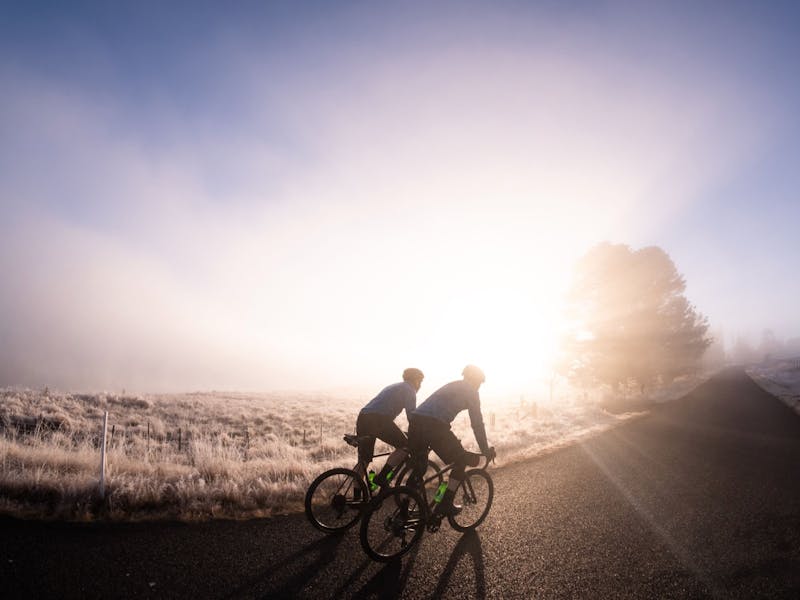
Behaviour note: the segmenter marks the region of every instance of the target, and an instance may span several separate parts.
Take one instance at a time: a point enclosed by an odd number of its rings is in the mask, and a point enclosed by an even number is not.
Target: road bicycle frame
[[[434,532],[438,530],[442,519],[441,515],[434,519],[434,509],[437,503],[435,497],[431,499],[428,498],[427,485],[435,479],[439,479],[440,483],[444,481],[444,476],[455,468],[456,463],[452,462],[440,468],[435,472],[429,476],[422,479],[421,483],[415,483],[413,473],[409,481],[411,485],[422,497],[424,514],[417,518],[409,517],[408,521],[404,524],[404,528],[411,529],[420,525],[425,525],[429,532]],[[475,492],[471,488],[471,484],[468,480],[464,480],[455,491],[456,493],[460,492],[468,494],[468,497],[475,501]],[[483,466],[474,467],[475,469],[485,471],[489,465],[490,459],[485,455],[481,454],[484,458],[484,462]],[[465,491],[463,485],[469,486]]]

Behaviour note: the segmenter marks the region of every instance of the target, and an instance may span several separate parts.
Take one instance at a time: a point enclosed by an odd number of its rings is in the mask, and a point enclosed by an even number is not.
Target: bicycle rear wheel
[[[465,477],[455,496],[454,503],[462,506],[461,511],[456,515],[448,515],[448,521],[455,530],[462,532],[472,530],[481,524],[487,516],[493,502],[493,481],[483,468],[466,471]]]
[[[335,468],[321,474],[310,484],[305,497],[305,512],[310,522],[317,528],[327,533],[337,533],[342,532],[353,526],[358,520],[361,514],[361,510],[369,499],[367,488],[363,480],[355,471],[345,468]]]
[[[421,539],[425,526],[425,517],[424,502],[416,490],[406,486],[394,488],[372,500],[365,509],[360,528],[360,539],[362,547],[369,557],[380,562],[389,562],[400,557],[409,551]]]

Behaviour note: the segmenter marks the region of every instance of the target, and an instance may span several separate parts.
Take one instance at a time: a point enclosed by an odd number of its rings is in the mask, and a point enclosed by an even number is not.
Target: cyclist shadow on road
[[[432,597],[437,598],[446,596],[448,586],[462,557],[467,553],[471,556],[475,574],[474,578],[475,588],[474,598],[482,599],[486,597],[486,584],[484,560],[480,537],[474,529],[464,534],[456,545],[440,578]]]
[[[238,597],[256,592],[260,595],[265,587],[268,591],[264,597],[271,598],[294,597],[304,586],[321,572],[327,564],[335,560],[337,547],[343,542],[344,536],[333,535],[324,537],[305,546],[269,566],[268,570],[259,577],[233,591],[228,597]],[[272,583],[287,571],[293,574],[277,586],[273,587]]]
[[[383,599],[392,599],[399,598],[404,590],[420,549],[418,544],[408,554],[405,560],[395,560],[386,565],[381,569],[354,594],[352,598],[370,598],[379,597]],[[368,560],[366,565],[375,564]]]
[[[473,597],[480,599],[486,598],[486,588],[485,569],[481,542],[478,533],[473,530],[468,532],[463,535],[453,550],[434,591],[431,598],[447,597],[447,588],[462,558],[466,554],[471,555],[475,574],[474,578],[476,589]],[[403,561],[397,560],[388,564],[377,573],[354,594],[352,598],[370,598],[379,597],[383,599],[391,599],[398,598],[402,595],[412,570],[420,547],[418,544],[407,556]]]

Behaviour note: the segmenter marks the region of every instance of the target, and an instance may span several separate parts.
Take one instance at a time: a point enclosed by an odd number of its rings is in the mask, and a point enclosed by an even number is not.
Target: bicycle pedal
[[[432,533],[437,532],[440,528],[442,519],[442,515],[434,515],[431,520],[427,525],[427,530]]]

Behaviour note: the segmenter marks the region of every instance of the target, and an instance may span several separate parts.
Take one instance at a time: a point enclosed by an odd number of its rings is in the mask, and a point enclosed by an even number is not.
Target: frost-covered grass
[[[765,390],[779,398],[800,414],[800,357],[792,359],[784,359],[771,361],[763,364],[752,366],[746,372]]]
[[[187,394],[163,396],[125,396],[105,394],[63,394],[30,390],[0,389],[0,417],[4,425],[0,439],[0,510],[17,514],[75,518],[107,517],[112,518],[167,516],[185,518],[220,516],[250,516],[296,507],[307,485],[319,470],[352,462],[353,451],[341,439],[341,434],[352,429],[359,402],[323,397],[222,394]],[[100,440],[104,412],[109,411],[106,502],[96,499],[100,467]]]
[[[0,389],[0,512],[47,518],[92,519],[248,517],[299,509],[308,484],[319,473],[334,466],[353,466],[356,451],[342,441],[342,433],[353,431],[356,414],[369,398],[317,395],[210,393],[131,396],[111,394],[68,394],[34,390]],[[497,449],[499,466],[545,453],[625,421],[633,414],[614,415],[603,410],[597,401],[566,392],[551,403],[485,399],[484,414],[489,440]],[[97,495],[100,464],[100,439],[104,411],[109,413],[105,501]],[[454,431],[472,450],[476,447],[466,413],[462,413],[453,424]],[[402,414],[397,424],[407,428]]]

